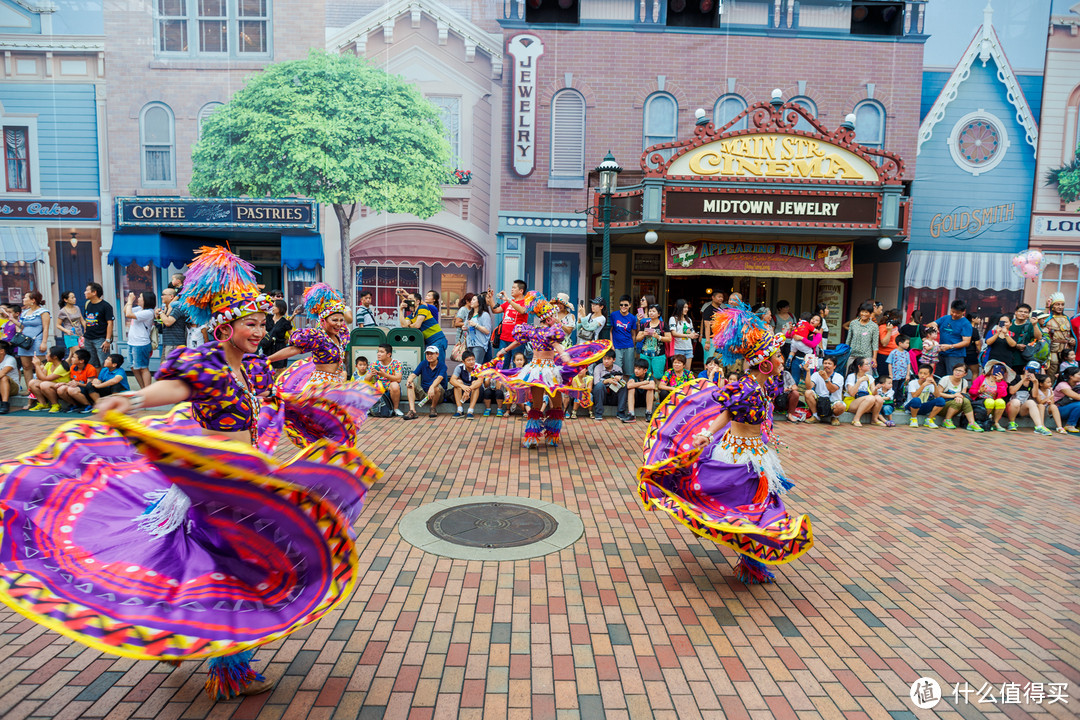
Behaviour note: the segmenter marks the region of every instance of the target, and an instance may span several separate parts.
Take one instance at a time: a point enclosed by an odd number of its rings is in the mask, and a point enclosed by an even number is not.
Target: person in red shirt
[[[500,344],[504,346],[514,341],[513,330],[517,325],[528,322],[528,311],[524,304],[524,297],[526,293],[526,283],[522,280],[515,280],[512,285],[509,298],[507,298],[505,291],[500,291],[498,297],[505,302],[492,306],[491,313],[503,315],[499,333]],[[504,363],[505,368],[510,367],[511,358],[509,352]]]
[[[92,356],[89,351],[81,347],[72,352],[72,361],[69,372],[71,378],[70,382],[57,386],[57,394],[60,401],[69,404],[68,412],[80,412],[86,405],[73,399],[73,396],[78,395],[82,386],[89,384],[90,380],[98,376],[98,369],[88,363]]]

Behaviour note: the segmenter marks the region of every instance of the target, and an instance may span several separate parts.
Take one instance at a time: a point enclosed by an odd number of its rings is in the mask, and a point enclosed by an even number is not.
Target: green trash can
[[[385,331],[378,327],[364,327],[354,329],[351,333],[347,352],[348,364],[347,370],[349,378],[354,380],[355,360],[357,356],[365,356],[370,364],[375,362],[377,357],[376,353],[378,346],[387,342]]]
[[[423,361],[424,339],[422,332],[418,329],[398,327],[388,329],[386,333],[386,342],[393,347],[393,357],[401,362],[403,367],[403,382],[416,367]],[[404,398],[405,392],[404,385],[401,392]]]

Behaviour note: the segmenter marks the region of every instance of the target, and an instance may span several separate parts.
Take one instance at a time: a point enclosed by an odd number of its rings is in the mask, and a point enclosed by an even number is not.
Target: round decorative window
[[[974,120],[962,129],[958,137],[959,151],[967,162],[976,166],[984,164],[991,159],[1000,147],[999,133],[994,124],[986,120]]]
[[[981,109],[962,118],[954,125],[948,141],[951,155],[958,166],[976,176],[997,166],[1002,161],[1009,144],[1001,119]]]

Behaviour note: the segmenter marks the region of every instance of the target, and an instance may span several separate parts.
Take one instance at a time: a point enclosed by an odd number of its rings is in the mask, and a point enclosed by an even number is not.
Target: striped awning
[[[1011,262],[1014,255],[1009,253],[964,252],[956,251],[930,251],[917,250],[909,252],[905,277],[905,286],[915,288],[970,289],[1004,291],[1021,291],[1025,281],[1013,271]]]
[[[11,263],[18,262],[25,262],[29,263],[46,260],[46,252],[41,249],[38,240],[38,229],[30,227],[21,227],[5,226],[0,228],[0,260]]]

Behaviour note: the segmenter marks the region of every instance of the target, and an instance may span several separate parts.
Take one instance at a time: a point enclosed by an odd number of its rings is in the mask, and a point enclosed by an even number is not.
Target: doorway
[[[55,247],[58,269],[57,276],[58,288],[61,293],[75,292],[78,303],[81,304],[83,299],[83,290],[89,282],[94,281],[93,249],[90,242],[86,241],[78,242],[76,246],[72,247],[69,241],[58,241]]]
[[[557,293],[562,292],[567,293],[573,306],[578,307],[579,254],[567,252],[550,252],[544,251],[544,283],[543,292],[547,298],[554,298]]]

